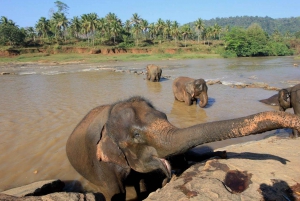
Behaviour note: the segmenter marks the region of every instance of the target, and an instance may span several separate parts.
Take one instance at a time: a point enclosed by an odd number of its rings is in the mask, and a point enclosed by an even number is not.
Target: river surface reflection
[[[150,100],[156,108],[164,112],[171,123],[178,127],[185,127],[200,123],[235,118],[263,111],[277,110],[277,107],[261,104],[258,100],[270,97],[277,92],[256,88],[249,88],[237,89],[227,85],[231,83],[246,83],[263,82],[271,86],[282,88],[292,86],[300,82],[300,68],[292,65],[298,62],[291,57],[271,57],[263,58],[210,59],[146,62],[121,62],[94,64],[46,65],[29,64],[17,66],[0,66],[0,71],[15,73],[10,75],[0,76],[0,163],[0,192],[12,188],[38,181],[50,179],[73,180],[80,180],[86,189],[92,189],[92,185],[82,178],[70,165],[65,152],[65,145],[68,137],[77,124],[89,110],[99,105],[112,103],[136,95],[142,96]],[[204,110],[197,105],[187,106],[180,102],[175,101],[172,92],[172,81],[179,76],[188,76],[194,78],[203,78],[207,80],[220,80],[223,84],[208,85],[209,104]],[[145,71],[146,65],[152,63],[162,66],[164,78],[158,83],[149,82],[145,80],[145,75],[133,73],[135,71]],[[231,144],[260,139],[266,135],[286,131],[278,130],[259,135],[207,144],[214,149]]]

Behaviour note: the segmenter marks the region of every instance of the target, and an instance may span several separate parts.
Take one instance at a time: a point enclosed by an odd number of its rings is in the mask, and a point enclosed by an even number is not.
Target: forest
[[[109,13],[104,17],[100,17],[95,13],[82,14],[81,16],[73,16],[70,20],[65,16],[69,8],[66,4],[60,1],[55,1],[56,10],[52,11],[52,16],[48,19],[45,17],[37,17],[37,21],[34,27],[20,27],[6,16],[1,16],[0,21],[0,50],[27,48],[35,48],[39,47],[59,49],[64,46],[71,46],[97,48],[105,47],[114,48],[134,48],[171,47],[180,48],[191,47],[198,49],[204,46],[208,46],[211,52],[219,54],[224,57],[271,56],[278,56],[299,54],[300,34],[300,17],[273,19],[269,17],[253,17],[249,16],[222,18],[217,18],[209,20],[202,20],[200,17],[193,22],[181,25],[177,21],[165,20],[159,18],[157,22],[149,22],[137,14],[139,13],[134,13],[131,18],[123,22],[119,19],[115,13]]]

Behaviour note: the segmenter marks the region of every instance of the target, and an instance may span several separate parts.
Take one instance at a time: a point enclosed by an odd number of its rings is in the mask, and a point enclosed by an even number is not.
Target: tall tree
[[[68,14],[68,9],[69,9],[68,5],[60,1],[56,1],[54,2],[58,10],[57,12],[60,13]]]
[[[77,39],[79,36],[79,35],[81,28],[82,25],[81,24],[80,18],[78,16],[74,16],[71,20],[70,25],[70,29],[74,37],[75,36]]]
[[[198,44],[199,42],[200,35],[203,30],[205,25],[204,24],[203,20],[200,18],[199,18],[195,21],[194,26],[197,33],[198,39]]]
[[[177,39],[180,33],[179,27],[179,23],[177,21],[173,21],[171,27],[171,34],[174,39],[175,39],[175,43],[177,43]]]
[[[41,17],[38,21],[36,25],[35,26],[35,27],[38,32],[38,33],[42,35],[42,38],[45,38],[47,35],[48,31],[50,31],[50,24],[49,20],[44,17]]]
[[[186,40],[191,33],[191,29],[189,25],[187,24],[185,24],[185,25],[181,27],[181,33],[185,42],[185,48],[186,46]]]

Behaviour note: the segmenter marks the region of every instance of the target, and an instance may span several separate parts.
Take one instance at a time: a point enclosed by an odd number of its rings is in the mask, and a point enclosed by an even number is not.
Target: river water
[[[246,88],[240,89],[228,86],[232,83],[257,83],[262,82],[274,87],[283,88],[292,86],[300,82],[300,67],[294,66],[298,61],[290,57],[269,57],[265,58],[204,59],[188,60],[175,60],[151,62],[111,62],[96,64],[46,65],[41,64],[11,65],[0,66],[0,72],[9,72],[13,74],[0,76],[0,183],[0,192],[11,188],[46,179],[79,180],[86,189],[93,189],[92,185],[81,177],[70,165],[65,152],[65,145],[68,137],[77,124],[89,110],[99,105],[111,103],[128,98],[134,95],[142,96],[150,100],[154,106],[166,114],[170,122],[178,127],[185,127],[200,123],[241,117],[263,111],[277,110],[277,106],[270,106],[261,103],[257,100],[270,97],[277,92],[260,88]],[[187,106],[183,103],[175,101],[172,92],[172,81],[179,76],[188,76],[194,78],[203,78],[207,80],[220,80],[223,84],[208,85],[209,102],[206,108],[201,108],[197,105]],[[152,63],[162,67],[164,78],[158,83],[147,82],[144,74],[137,74],[132,72],[145,72],[146,65]],[[213,149],[226,146],[226,145],[260,139],[267,135],[277,132],[289,132],[286,130],[278,130],[259,135],[207,144]]]

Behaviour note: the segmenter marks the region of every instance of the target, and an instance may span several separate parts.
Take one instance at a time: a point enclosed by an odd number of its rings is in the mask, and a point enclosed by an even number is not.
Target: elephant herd
[[[166,114],[158,110],[145,98],[137,96],[121,101],[93,108],[77,125],[67,140],[66,151],[69,161],[76,171],[89,181],[97,186],[97,190],[108,200],[125,200],[126,196],[125,186],[129,184],[134,186],[139,198],[143,200],[142,193],[150,189],[141,182],[147,179],[145,175],[152,172],[161,172],[164,178],[170,178],[172,169],[169,158],[183,156],[189,149],[202,144],[233,138],[256,134],[280,128],[291,128],[296,132],[300,132],[300,117],[290,113],[283,112],[286,108],[293,107],[295,111],[299,111],[300,85],[296,87],[282,91],[282,111],[273,111],[263,112],[244,117],[228,120],[204,123],[185,128],[178,128],[169,122]],[[193,79],[186,77],[179,77],[173,81],[173,91],[175,99],[184,102],[189,105],[198,98],[200,99],[200,107],[205,107],[208,99],[206,82],[202,79]],[[162,71],[157,65],[147,65],[147,79],[151,81],[160,81]],[[191,159],[197,161],[197,156]]]

